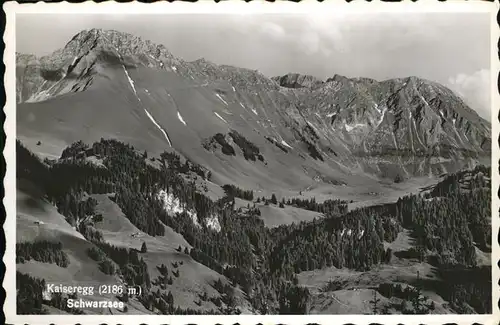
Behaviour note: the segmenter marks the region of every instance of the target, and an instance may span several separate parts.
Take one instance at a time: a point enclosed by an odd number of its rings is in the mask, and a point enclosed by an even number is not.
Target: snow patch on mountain
[[[172,144],[167,133],[166,132],[156,121],[150,113],[145,109],[144,110],[145,112],[148,117],[163,134],[166,139],[171,147],[172,147]]]
[[[377,128],[383,121],[387,110],[387,107],[384,107],[381,112],[381,116],[380,119],[377,124]]]
[[[220,119],[227,124],[228,122],[221,116],[216,112],[213,113]]]
[[[46,84],[47,80],[44,80],[43,82],[38,89],[27,101],[27,102],[36,101],[36,99],[40,98],[46,94],[47,90],[40,91],[44,88],[42,87]]]
[[[419,142],[422,146],[424,148],[426,148],[426,146],[425,146],[420,138],[416,124],[415,119],[412,118],[412,115],[410,111],[410,117],[413,123],[413,124],[415,131],[416,136]]]
[[[56,86],[66,77],[66,73],[63,73],[62,77],[49,88],[48,89],[43,91],[36,95],[32,98],[30,98],[30,101],[40,101],[45,100],[51,97],[54,94],[51,94],[51,90]],[[45,85],[45,80],[44,83]]]
[[[185,209],[181,204],[179,199],[172,194],[162,189],[157,193],[157,199],[163,202],[163,208],[168,214],[173,215],[185,212],[191,219],[197,227],[201,227],[198,221],[197,213],[194,211]]]
[[[291,148],[289,149],[293,149],[288,143],[283,140],[281,140],[281,144],[285,146]]]
[[[128,72],[124,65],[122,65],[122,67],[128,79],[128,81],[131,86],[133,90],[135,95],[137,96],[137,94],[133,79],[130,77]],[[141,100],[138,97],[139,101]]]
[[[413,137],[413,135],[411,127],[411,125],[408,129],[408,130],[410,137],[411,140],[410,141],[412,148],[412,152],[415,152]],[[409,115],[410,121],[412,118],[412,114],[410,110]]]
[[[187,124],[184,120],[180,113],[181,112],[177,112],[177,116],[180,121],[185,125],[187,126]]]
[[[224,103],[224,104],[228,106],[228,103],[218,94],[215,95]]]
[[[220,232],[221,230],[221,226],[218,217],[215,215],[209,216],[211,217],[206,218],[205,223],[207,227],[217,232]]]
[[[428,108],[429,106],[429,104],[428,103],[422,95],[420,95],[420,98],[424,103]]]
[[[254,114],[257,115],[258,115],[258,112],[253,108],[251,109]],[[240,104],[246,111],[247,109],[247,107],[245,106],[240,102]]]
[[[365,127],[366,125],[367,124],[356,123],[358,124],[350,125],[346,123],[345,125],[345,129],[349,132],[350,132],[356,128]]]

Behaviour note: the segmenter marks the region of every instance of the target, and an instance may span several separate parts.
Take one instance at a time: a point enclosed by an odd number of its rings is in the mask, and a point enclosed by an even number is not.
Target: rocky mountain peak
[[[281,87],[290,88],[313,88],[321,85],[325,82],[311,75],[305,75],[297,73],[289,73],[285,75],[273,77],[272,80],[278,83]]]
[[[336,74],[333,75],[335,76],[328,78],[327,78],[326,82],[345,82],[351,80],[348,77]]]
[[[94,29],[89,30],[85,30],[75,35],[66,45],[61,51],[78,57],[84,55],[88,54],[93,51],[105,51],[120,57],[127,57],[137,64],[148,65],[152,61],[171,60],[175,57],[169,52],[165,46],[156,44],[149,40],[144,40],[143,38],[130,34],[113,30]]]
[[[178,60],[162,45],[157,45],[150,41],[134,35],[113,30],[94,29],[84,30],[75,35],[64,47],[48,55],[39,58],[39,69],[43,72],[48,72],[48,75],[55,77],[47,79],[59,79],[67,75],[69,70],[73,70],[81,61],[85,67],[93,66],[96,63],[109,64],[126,63],[130,65],[140,66],[161,67],[166,64]],[[34,64],[34,59],[29,55],[19,54],[17,57],[18,64]]]
[[[174,69],[173,66],[183,64],[182,60],[176,58],[162,45],[158,45],[149,40],[130,34],[113,30],[94,29],[84,30],[76,34],[63,48],[59,49],[48,55],[38,58],[29,54],[16,53],[18,80],[18,102],[27,101],[31,102],[44,100],[71,91],[77,91],[86,89],[92,84],[94,76],[100,73],[108,66],[114,66],[120,68],[124,65],[137,67],[141,66],[158,69]]]

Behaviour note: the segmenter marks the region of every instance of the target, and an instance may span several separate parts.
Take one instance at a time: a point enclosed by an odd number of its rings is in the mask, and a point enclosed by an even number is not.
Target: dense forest
[[[254,162],[258,160],[264,163],[265,159],[260,150],[257,146],[235,130],[230,130],[227,134],[217,133],[211,137],[204,140],[202,144],[206,150],[213,151],[220,147],[221,152],[226,155],[231,156],[236,156],[236,152],[234,148],[230,143],[237,145],[239,147],[243,154],[244,159]]]
[[[45,280],[41,279],[34,278],[24,273],[16,272],[16,284],[17,294],[16,298],[17,308],[17,314],[44,314],[46,313],[42,306],[43,302],[43,291],[45,290],[46,286]]]
[[[298,198],[286,199],[283,198],[281,202],[284,204],[300,208],[311,211],[319,212],[328,215],[341,215],[347,213],[348,210],[347,207],[348,202],[343,200],[335,199],[329,199],[322,202],[316,202],[316,199],[314,197],[310,199],[302,199]]]
[[[254,195],[253,191],[251,190],[244,190],[234,185],[228,184],[227,184],[222,187],[224,191],[226,196],[231,197],[235,197],[240,198],[244,200],[253,201]]]
[[[423,196],[410,195],[399,200],[396,205],[399,220],[407,228],[413,230],[413,235],[417,241],[417,247],[435,252],[439,260],[440,265],[452,266],[457,265],[466,266],[475,266],[475,244],[484,251],[491,251],[491,205],[490,170],[482,166],[478,166],[472,171],[449,175],[434,188],[431,193]]]
[[[225,276],[235,285],[244,291],[255,310],[261,313],[303,314],[307,312],[310,291],[298,284],[296,273],[331,266],[348,268],[365,271],[380,263],[389,263],[392,253],[384,248],[384,242],[392,242],[403,228],[410,229],[416,241],[415,255],[422,260],[427,259],[445,274],[452,268],[463,270],[462,275],[477,271],[475,245],[486,251],[491,243],[489,169],[480,166],[467,174],[450,175],[429,193],[403,197],[396,203],[363,208],[347,212],[347,202],[333,198],[319,204],[316,200],[283,199],[279,202],[274,195],[268,200],[274,204],[280,203],[323,213],[326,217],[314,221],[269,228],[265,226],[258,209],[234,210],[234,197],[253,200],[253,192],[240,189],[233,185],[224,185],[226,197],[214,202],[182,175],[192,173],[209,180],[210,171],[188,161],[182,163],[179,156],[166,152],[154,160],[160,163],[153,166],[146,152],[139,152],[131,146],[118,141],[102,139],[91,146],[78,142],[65,149],[60,159],[41,161],[17,141],[17,177],[27,179],[38,185],[57,208],[96,248],[88,250],[88,255],[98,262],[103,273],[120,275],[129,285],[141,285],[145,293],[141,301],[146,308],[159,310],[164,313],[197,313],[192,310],[187,311],[175,306],[175,298],[167,293],[152,290],[152,280],[148,277],[147,266],[137,250],[113,246],[103,241],[101,233],[92,226],[103,216],[95,215],[95,202],[88,194],[109,194],[136,227],[152,236],[165,235],[165,224],[182,235],[194,249],[184,251],[197,261]],[[478,302],[491,300],[491,287],[484,283],[466,281],[457,274],[441,285],[442,294],[453,302],[453,308],[459,312],[466,310],[466,305],[472,306],[477,312],[491,311],[491,304]],[[240,313],[228,288],[218,283],[218,287],[225,298],[215,304],[221,307],[212,313]],[[166,210],[159,191],[165,191],[179,200],[185,212],[175,213]],[[37,258],[29,243],[19,247],[18,259]],[[234,134],[231,135],[239,145],[247,147],[248,160],[260,152]],[[216,216],[221,228],[216,230],[208,226],[207,220]],[[22,305],[17,307],[34,312],[39,307]],[[159,280],[167,284],[174,278],[169,276]],[[99,162],[87,160],[93,155]]]
[[[256,159],[261,160],[259,161],[264,161],[264,156],[260,153],[260,149],[254,144],[248,140],[242,135],[234,130],[232,130],[228,133],[236,145],[241,149],[246,160],[256,161]]]
[[[54,263],[61,267],[67,267],[69,264],[69,260],[67,255],[62,250],[62,245],[59,241],[57,243],[45,241],[36,241],[34,242],[25,242],[16,244],[16,263],[23,263],[32,259],[36,261],[47,263]]]
[[[76,299],[76,294],[69,295],[68,297],[64,297],[59,293],[52,293],[50,297],[43,298],[43,293],[46,287],[45,280],[32,277],[26,274],[16,272],[16,284],[17,294],[16,298],[17,310],[17,314],[27,315],[28,314],[47,314],[47,312],[43,305],[51,306],[72,314],[83,314],[83,311],[77,308],[68,308],[66,303],[67,299],[71,298]]]

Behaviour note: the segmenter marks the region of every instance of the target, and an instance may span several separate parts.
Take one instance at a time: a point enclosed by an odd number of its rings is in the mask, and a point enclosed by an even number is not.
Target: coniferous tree
[[[377,295],[377,291],[375,290],[373,290],[373,298],[370,302],[370,303],[372,306],[372,310],[373,314],[379,314],[380,310],[379,304],[380,300]]]
[[[425,297],[423,297],[422,292],[420,281],[420,275],[418,270],[417,273],[417,282],[416,284],[414,293],[411,300],[416,314],[426,314],[428,310],[425,305]]]

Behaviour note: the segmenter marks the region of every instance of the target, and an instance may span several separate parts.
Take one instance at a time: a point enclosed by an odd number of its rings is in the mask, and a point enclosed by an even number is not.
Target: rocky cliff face
[[[367,156],[390,154],[409,156],[440,156],[449,157],[452,151],[466,154],[481,154],[490,150],[491,129],[489,123],[482,119],[459,98],[448,89],[436,83],[414,77],[377,82],[336,76],[317,88],[311,88],[289,91],[299,98],[295,103],[307,123],[317,130],[318,139],[334,137],[342,140],[353,154]]]
[[[49,55],[37,58],[31,55],[17,54],[18,102],[37,102],[69,92],[83,91],[92,84],[94,76],[100,74],[105,75],[105,68],[123,65],[136,66],[140,65],[158,69],[163,67],[165,63],[173,63],[177,61],[169,51],[163,45],[156,45],[151,42],[132,35],[113,31],[105,31],[97,29],[83,31],[74,36],[63,49],[58,50]]]
[[[295,73],[289,73],[285,75],[278,77],[273,77],[272,80],[276,81],[280,86],[288,88],[312,88],[321,86],[324,82],[313,76],[309,75],[303,75]]]
[[[200,134],[213,129],[211,136],[234,129],[268,150],[279,150],[277,143],[298,161],[305,161],[316,170],[327,170],[332,168],[359,169],[380,176],[392,177],[396,174],[425,175],[450,171],[482,159],[488,161],[491,153],[491,127],[450,90],[436,83],[414,77],[381,81],[364,78],[348,78],[336,75],[324,82],[314,77],[290,73],[284,76],[268,78],[257,71],[229,66],[219,66],[203,59],[187,62],[173,56],[165,47],[126,33],[93,29],[79,33],[62,49],[42,58],[21,54],[17,54],[17,103],[36,103],[90,90],[97,91],[106,84],[130,93],[134,92],[140,106],[153,97],[151,88],[158,88],[155,99],[150,104],[149,117],[158,125],[169,125],[169,130],[161,129],[174,138],[178,126],[168,124],[177,119],[193,133]],[[201,119],[208,109],[213,107],[213,114],[201,124],[186,121],[190,114]],[[185,144],[173,141],[175,149],[183,152]],[[127,79],[133,90],[126,82],[118,85],[117,75]],[[199,151],[208,136],[199,139]],[[172,110],[173,117],[166,119],[167,110]],[[179,128],[179,137],[188,131]],[[105,108],[99,112],[105,114]]]

